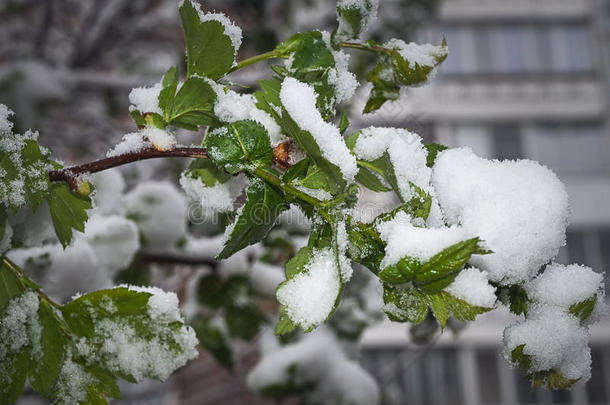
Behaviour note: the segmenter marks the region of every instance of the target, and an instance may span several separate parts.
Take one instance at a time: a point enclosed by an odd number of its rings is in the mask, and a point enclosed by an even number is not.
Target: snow
[[[374,405],[380,402],[380,394],[376,382],[370,375],[355,362],[347,358],[338,342],[326,328],[322,327],[305,336],[298,342],[277,348],[276,350],[265,354],[259,363],[252,369],[247,377],[247,386],[258,393],[268,387],[288,384],[292,381],[297,387],[310,387],[306,391],[307,403],[335,403],[359,405]]]
[[[581,265],[573,264],[566,266],[556,263],[552,263],[546,266],[544,272],[528,283],[524,285],[526,291],[529,299],[545,304],[557,306],[567,310],[573,305],[591,298],[596,293],[602,297],[604,296],[603,285],[603,274],[594,272],[591,268]],[[601,310],[605,307],[602,300]]]
[[[481,271],[477,268],[471,267],[461,271],[450,285],[443,290],[449,294],[466,302],[471,305],[487,308],[493,308],[496,302],[495,287],[489,284],[486,272]]]
[[[252,263],[252,267],[248,274],[252,288],[260,294],[270,297],[274,296],[277,288],[285,279],[284,271],[283,267],[258,261]]]
[[[177,142],[174,135],[167,131],[154,127],[148,127],[148,126],[135,133],[129,133],[124,135],[121,141],[113,148],[107,152],[106,157],[114,157],[132,153],[137,153],[147,149],[154,148],[160,151],[166,151],[173,150],[176,146]]]
[[[124,211],[123,200],[124,192],[126,185],[120,170],[116,168],[102,171],[91,175],[91,181],[94,186],[93,192],[91,196],[96,210],[103,214],[122,214]]]
[[[339,167],[344,179],[348,182],[353,182],[358,170],[355,157],[351,155],[337,127],[323,120],[322,116],[316,107],[316,93],[314,88],[291,77],[286,77],[282,83],[280,93],[280,97],[283,105],[290,116],[297,124],[300,128],[310,133],[319,147],[324,158]]]
[[[163,87],[161,83],[159,82],[150,87],[138,87],[132,89],[129,95],[129,100],[131,104],[129,108],[129,112],[136,110],[143,114],[148,113],[155,113],[163,115],[163,112],[159,106],[158,99],[160,93]]]
[[[242,32],[241,28],[236,25],[225,15],[221,13],[204,13],[201,9],[198,3],[189,0],[198,13],[201,22],[214,21],[221,23],[224,28],[224,32],[230,39],[232,43],[234,49],[234,53],[236,56],[242,42]]]
[[[437,59],[447,55],[447,48],[442,46],[436,46],[429,44],[406,43],[402,40],[398,39],[392,39],[384,44],[385,47],[398,50],[398,52],[406,61],[411,69],[414,69],[416,64],[423,67],[434,67],[437,63]]]
[[[468,147],[442,151],[436,159],[432,176],[432,183],[448,224],[461,224],[468,234],[480,237],[493,254],[472,256],[470,264],[488,272],[490,280],[505,285],[527,281],[535,275],[539,268],[556,256],[560,247],[565,244],[565,232],[568,220],[568,199],[564,186],[550,169],[530,160],[506,161],[488,160],[478,157]]]
[[[337,2],[337,8],[348,9],[354,9],[359,10],[361,18],[360,24],[361,26],[360,34],[366,31],[377,19],[377,12],[379,0],[341,0]],[[352,28],[350,23],[337,13],[337,20],[339,24],[337,35],[337,40],[342,41],[352,39],[356,36]]]
[[[30,275],[37,283],[41,284],[45,292],[58,302],[64,302],[76,293],[93,291],[111,286],[112,282],[106,271],[102,271],[95,252],[89,243],[81,236],[77,236],[71,245],[64,250],[62,246],[57,243],[36,247],[21,249],[12,249],[7,256]]]
[[[100,265],[106,270],[111,279],[118,271],[129,266],[140,247],[138,227],[134,222],[122,216],[112,215],[108,216],[98,215],[94,215],[87,221],[84,237],[93,249]]]
[[[158,379],[163,381],[167,379],[173,371],[182,366],[199,354],[196,348],[198,342],[194,330],[188,326],[183,325],[178,329],[168,326],[174,322],[184,322],[178,307],[178,299],[175,293],[169,293],[155,287],[139,287],[122,285],[131,291],[142,292],[151,294],[147,304],[147,313],[149,318],[137,317],[137,324],[143,323],[138,329],[134,328],[134,319],[127,316],[94,319],[94,333],[88,341],[81,341],[79,347],[79,354],[84,355],[88,354],[88,361],[103,361],[110,371],[125,373],[134,377],[137,382],[146,377]],[[143,328],[152,332],[152,336],[143,335],[138,331]],[[88,349],[92,345],[101,347],[98,351]]]
[[[10,116],[14,115],[14,112],[5,105],[0,103],[0,133],[4,134],[5,133],[12,133],[13,123],[9,119]]]
[[[308,329],[325,321],[333,309],[335,302],[340,290],[340,279],[335,256],[330,248],[319,250],[314,250],[311,260],[305,267],[304,272],[298,274],[280,286],[277,291],[277,299],[286,309],[290,318],[304,329]]]
[[[52,165],[46,163],[42,160],[38,161],[29,161],[24,167],[24,150],[31,141],[37,141],[39,133],[28,130],[23,134],[12,134],[12,124],[5,119],[13,113],[4,106],[2,114],[4,118],[0,117],[0,125],[2,128],[0,139],[0,158],[5,160],[4,165],[12,166],[9,173],[3,168],[1,168],[3,180],[0,184],[0,205],[13,208],[20,208],[26,204],[29,193],[46,191],[48,187],[48,170],[53,169]],[[45,158],[44,149],[40,150]],[[9,175],[9,178],[3,178]],[[26,184],[28,189],[26,193]]]
[[[448,247],[454,244],[468,239],[473,237],[464,229],[458,226],[454,226],[441,228],[421,228],[413,225],[411,216],[403,211],[399,211],[393,219],[376,225],[381,237],[387,244],[385,251],[385,255],[381,263],[381,268],[393,265],[405,256],[409,256],[417,259],[423,263],[427,261],[433,256]]]
[[[504,332],[505,358],[510,361],[512,351],[519,345],[526,344],[523,353],[532,356],[532,366],[529,371],[555,370],[569,379],[580,379],[583,383],[590,378],[591,355],[588,345],[589,334],[586,328],[582,327],[578,319],[568,314],[560,308],[553,306],[544,305],[528,309],[528,319],[520,323],[507,327]]]
[[[222,121],[232,123],[237,121],[251,119],[262,125],[267,131],[272,148],[276,146],[287,139],[281,132],[281,129],[270,114],[255,107],[256,101],[254,96],[250,94],[241,94],[229,89],[225,89],[220,85],[215,82],[208,80],[208,81],[216,93],[217,97],[214,107],[214,114]]]
[[[320,201],[330,201],[333,197],[331,193],[323,189],[313,189],[300,185],[294,185],[293,187],[309,196],[310,196]]]
[[[143,235],[146,247],[153,249],[158,248],[167,250],[172,248],[178,241],[185,237],[188,209],[186,200],[182,193],[171,183],[167,181],[146,181],[139,184],[125,196],[126,213],[134,219]]]
[[[55,388],[55,394],[60,402],[68,404],[75,404],[83,402],[87,399],[88,393],[88,386],[96,383],[95,378],[90,374],[86,372],[83,366],[72,361],[72,355],[70,350],[68,350],[68,355],[65,359],[62,365]]]
[[[217,182],[214,186],[210,187],[206,186],[200,179],[192,177],[186,173],[182,173],[180,180],[180,185],[190,200],[201,204],[205,216],[207,217],[216,213],[229,212],[234,210],[235,206],[235,200],[242,194],[244,189],[248,184],[248,178],[242,173],[229,179],[226,183]]]
[[[349,71],[349,63],[350,55],[341,50],[336,50],[332,47],[330,35],[327,31],[323,31],[322,34],[323,39],[329,51],[332,53],[335,64],[335,66],[328,71],[328,83],[334,87],[335,97],[335,103],[339,103],[350,99],[353,95],[358,87],[359,83],[355,75]]]
[[[4,360],[6,356],[19,351],[22,347],[33,344],[35,348],[39,350],[41,327],[39,323],[38,314],[39,300],[37,294],[31,291],[26,292],[10,300],[0,314],[0,362]],[[0,370],[1,375],[6,370]]]
[[[398,128],[378,127],[369,127],[362,130],[353,150],[359,160],[372,161],[379,158],[387,151],[394,170],[401,195],[406,202],[415,196],[409,181],[426,191],[430,191],[430,179],[432,171],[426,166],[427,158],[427,151],[424,147],[420,135]]]

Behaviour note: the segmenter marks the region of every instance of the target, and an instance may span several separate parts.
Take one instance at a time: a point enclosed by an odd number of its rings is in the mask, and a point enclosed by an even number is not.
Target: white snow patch
[[[403,211],[399,211],[393,219],[376,225],[381,237],[387,244],[384,258],[381,263],[381,269],[394,264],[407,255],[417,259],[423,263],[427,261],[433,256],[448,247],[454,244],[468,239],[472,237],[466,230],[458,226],[454,226],[441,228],[422,228],[414,226],[411,222],[412,218]]]
[[[424,147],[420,136],[403,129],[383,127],[369,127],[362,130],[355,145],[354,152],[359,160],[372,161],[379,158],[387,152],[394,169],[401,196],[406,202],[415,195],[409,182],[413,183],[429,193],[430,187],[431,169],[427,167],[427,151]]]
[[[163,115],[163,112],[159,106],[158,99],[160,93],[163,88],[161,83],[159,82],[150,87],[138,87],[132,89],[129,95],[129,100],[131,104],[129,108],[129,112],[136,110],[143,114],[148,113],[155,113]]]
[[[277,293],[278,300],[286,309],[291,319],[306,329],[324,322],[332,310],[339,292],[340,284],[339,271],[333,251],[329,248],[314,251],[310,261],[305,267],[305,271],[293,277],[278,288]]]
[[[567,309],[574,304],[581,302],[590,298],[597,293],[602,293],[603,279],[603,274],[594,272],[591,268],[581,265],[573,264],[566,266],[557,263],[553,263],[546,266],[544,272],[528,283],[524,285],[528,298],[542,303],[561,307]]]
[[[137,225],[132,221],[122,216],[114,215],[107,216],[99,215],[93,215],[87,222],[84,236],[94,251],[98,260],[99,265],[103,267],[108,273],[109,277],[113,278],[118,271],[129,266],[140,247],[139,234]]]
[[[379,389],[374,379],[357,363],[347,358],[338,342],[326,328],[322,327],[309,334],[305,335],[302,340],[295,343],[280,347],[264,356],[261,360],[249,373],[247,379],[247,384],[250,389],[259,392],[269,386],[285,384],[291,381],[299,387],[313,386],[306,394],[308,403],[336,403],[358,405],[374,405],[379,403],[380,397]],[[291,368],[295,370],[294,374],[290,373]]]
[[[496,300],[495,287],[488,283],[487,273],[475,268],[468,268],[461,271],[452,283],[444,289],[448,293],[457,298],[464,300],[470,305],[488,308],[494,307]]]
[[[566,377],[572,379],[580,379],[583,383],[590,378],[591,354],[588,346],[589,334],[586,328],[582,327],[577,319],[558,307],[544,305],[528,309],[528,318],[523,322],[507,327],[504,332],[505,357],[510,362],[512,350],[525,343],[524,354],[532,356],[532,366],[530,371],[537,371],[554,370]]]
[[[344,179],[348,182],[353,182],[358,170],[355,157],[351,155],[337,127],[323,120],[322,116],[316,107],[316,93],[314,88],[291,77],[287,77],[283,81],[280,92],[280,97],[283,105],[290,116],[297,124],[300,128],[309,132],[316,142],[319,147],[324,158],[340,168]]]
[[[491,281],[509,284],[527,281],[533,277],[540,267],[556,256],[560,247],[565,244],[565,234],[568,218],[568,198],[565,188],[552,171],[530,160],[506,161],[488,160],[477,157],[468,147],[443,151],[439,154],[433,168],[432,182],[448,224],[460,224],[471,235],[480,237],[494,254],[473,256],[469,263],[488,272]]]
[[[187,202],[184,196],[172,183],[165,181],[148,181],[139,184],[125,196],[126,213],[133,217],[145,239],[147,248],[155,248],[170,249],[186,235],[187,212]]]

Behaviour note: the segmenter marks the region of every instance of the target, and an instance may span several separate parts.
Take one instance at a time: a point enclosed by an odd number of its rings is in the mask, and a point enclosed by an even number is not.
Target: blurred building
[[[527,158],[537,160],[557,173],[566,186],[571,200],[572,213],[567,246],[561,251],[559,261],[583,263],[599,272],[610,268],[610,1],[604,0],[445,0],[436,19],[419,31],[418,42],[439,43],[444,34],[451,53],[429,86],[409,91],[400,102],[387,104],[365,124],[405,126],[432,140],[451,146],[469,145],[480,156],[502,159]],[[502,330],[511,320],[509,314],[500,312],[483,316],[455,339],[447,333],[432,347],[420,348],[405,344],[406,326],[383,324],[367,333],[364,340],[364,364],[379,380],[390,404],[557,404],[610,404],[610,322],[606,321],[592,328],[593,377],[585,386],[579,385],[571,391],[532,391],[521,373],[511,369],[501,356]]]

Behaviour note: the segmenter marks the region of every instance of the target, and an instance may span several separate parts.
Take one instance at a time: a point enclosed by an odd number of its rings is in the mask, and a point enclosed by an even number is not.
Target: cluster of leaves
[[[91,202],[88,196],[89,191],[86,183],[72,185],[76,192],[65,182],[50,182],[47,171],[61,169],[62,165],[50,159],[50,151],[39,146],[34,135],[30,133],[22,135],[9,132],[1,133],[5,144],[0,150],[0,170],[2,174],[0,178],[0,189],[3,193],[4,202],[0,204],[0,240],[4,237],[9,217],[14,215],[21,209],[28,209],[34,212],[40,209],[49,209],[57,237],[64,247],[68,245],[72,239],[73,230],[83,231],[87,216],[86,210],[91,209]],[[22,194],[22,198],[10,196]],[[14,245],[18,245],[19,241],[13,241]],[[42,207],[43,202],[48,203]]]
[[[106,403],[106,398],[120,398],[120,391],[115,381],[119,378],[135,383],[137,379],[127,371],[117,367],[111,358],[96,355],[102,348],[107,338],[96,327],[105,322],[113,322],[132,327],[137,337],[148,341],[157,340],[178,356],[184,348],[178,340],[178,331],[185,326],[181,321],[152,319],[148,307],[150,293],[134,291],[124,287],[98,291],[83,295],[64,305],[59,305],[50,300],[41,290],[39,286],[30,279],[13,263],[4,257],[0,265],[0,320],[15,315],[7,312],[12,302],[30,294],[36,297],[38,309],[33,320],[28,320],[20,337],[24,342],[16,347],[14,342],[3,340],[12,335],[8,330],[0,330],[0,360],[2,364],[0,375],[0,404],[13,404],[21,393],[27,379],[34,390],[44,397],[61,404],[78,402],[92,404]],[[148,372],[147,377],[160,379],[164,376]],[[83,345],[87,345],[88,349],[83,351]]]
[[[289,77],[312,86],[317,95],[316,108],[324,120],[336,123],[348,149],[353,151],[361,133],[347,134],[349,123],[347,116],[337,112],[337,88],[330,75],[338,66],[336,53],[347,47],[377,54],[379,62],[365,78],[374,85],[364,112],[377,111],[385,102],[398,99],[400,88],[422,84],[447,55],[445,43],[434,53],[434,66],[424,66],[405,59],[399,47],[375,42],[340,42],[340,38],[358,39],[365,26],[363,13],[339,6],[338,13],[350,29],[340,27],[330,35],[317,31],[296,34],[256,61],[273,58],[288,59],[289,63],[272,67],[275,77],[260,81],[260,89],[253,93],[256,107],[271,116],[301,158],[287,167],[276,163],[267,127],[249,118],[229,122],[214,111],[222,94],[231,91],[225,75],[252,62],[236,64],[233,43],[222,22],[202,19],[192,1],[184,1],[179,8],[186,40],[186,73],[182,81],[175,66],[163,76],[157,103],[162,113],[135,110],[131,113],[136,125],[165,129],[169,126],[194,131],[207,127],[202,144],[210,159],[193,161],[185,173],[208,188],[228,182],[234,175],[243,173],[249,178],[244,204],[236,211],[234,222],[227,227],[225,244],[217,259],[225,259],[255,243],[264,242],[277,223],[278,216],[292,204],[298,206],[313,223],[307,245],[295,253],[291,247],[283,256],[287,260],[285,284],[306,273],[319,252],[331,252],[340,285],[327,319],[337,310],[348,318],[353,313],[338,306],[350,275],[352,262],[365,266],[381,281],[386,314],[393,321],[424,325],[433,318],[443,329],[451,318],[461,321],[474,320],[475,316],[490,309],[468,304],[445,291],[475,255],[487,254],[476,237],[450,245],[424,261],[406,255],[391,266],[382,267],[386,245],[377,227],[402,212],[423,224],[429,217],[433,197],[412,182],[408,196],[399,181],[389,152],[372,161],[360,160],[354,184],[346,180],[340,168],[325,156],[323,145],[291,117],[280,98],[282,81]],[[7,372],[0,373],[3,404],[15,402],[26,379],[45,397],[59,400],[67,366],[75,366],[84,373],[85,397],[76,399],[81,403],[102,403],[120,395],[114,379],[137,380],[136,376],[111,364],[106,358],[85,356],[82,342],[87,342],[95,353],[105,341],[96,328],[104,319],[130,326],[141,339],[165,342],[169,351],[180,351],[175,335],[184,325],[178,320],[154,326],[146,305],[151,294],[123,288],[93,292],[62,306],[55,304],[18,268],[4,258],[0,270],[0,312],[15,298],[34,291],[39,299],[40,342],[32,341],[2,361]],[[17,161],[42,182],[24,181],[27,201],[0,205],[0,236],[10,215],[25,207],[36,210],[47,200],[58,238],[65,247],[71,241],[74,229],[82,231],[91,205],[86,189],[75,193],[66,182],[50,183],[46,171],[61,168],[32,138],[25,138],[17,152],[1,152],[0,164],[3,174],[0,184],[6,191],[25,177]],[[233,360],[225,337],[251,340],[268,319],[258,306],[247,276],[235,274],[228,276],[211,272],[197,281],[197,301],[207,310],[196,319],[196,331],[202,345],[209,349],[220,363],[230,366]],[[364,224],[350,217],[360,186],[376,192],[394,192],[400,202],[399,207]],[[501,291],[515,313],[527,313],[528,298],[521,286],[510,286]],[[530,375],[534,382],[557,388],[573,384],[551,370]],[[295,330],[299,323],[281,306],[275,333],[283,336]],[[570,307],[570,311],[584,321],[592,314],[596,296]],[[366,324],[334,323],[339,335],[357,339]],[[532,363],[522,347],[513,351],[513,361],[524,367]],[[427,165],[431,168],[443,145],[427,144]],[[217,318],[223,316],[226,328],[217,326]],[[311,331],[318,325],[310,325],[302,329]],[[351,304],[353,308],[364,305],[356,301]],[[160,379],[154,372],[146,376]]]

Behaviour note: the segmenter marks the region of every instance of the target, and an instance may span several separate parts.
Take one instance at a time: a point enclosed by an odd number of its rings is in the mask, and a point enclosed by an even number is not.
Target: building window
[[[590,72],[593,68],[587,27],[584,22],[568,22],[560,24],[540,22],[536,24],[530,23],[514,23],[482,24],[475,26],[464,24],[453,24],[442,26],[439,33],[447,39],[450,50],[449,58],[441,67],[440,71],[445,74],[515,74],[584,73]]]
[[[610,268],[610,228],[604,228],[600,229],[594,229],[568,230],[567,235],[567,242],[564,250],[568,252],[563,260],[565,264],[575,263],[579,264],[583,264],[598,271],[608,271]],[[610,291],[610,278],[605,277],[606,289]]]

